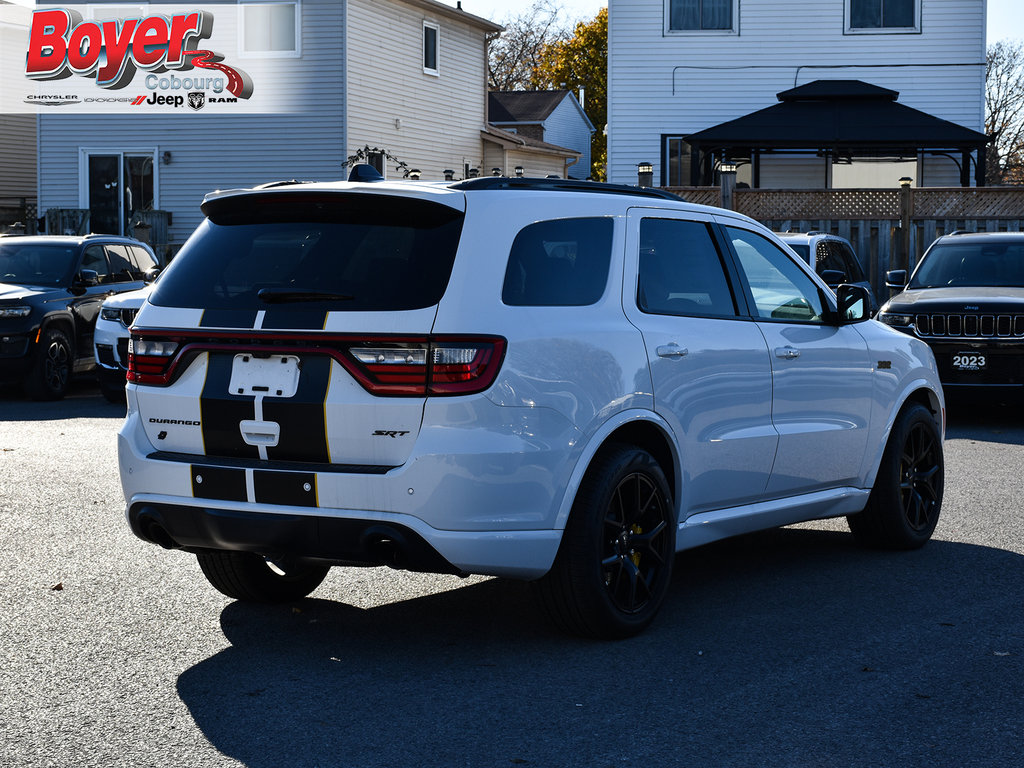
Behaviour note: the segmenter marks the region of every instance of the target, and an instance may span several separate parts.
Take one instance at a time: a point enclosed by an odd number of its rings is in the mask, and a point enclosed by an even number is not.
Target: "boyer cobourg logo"
[[[212,35],[214,16],[206,11],[192,11],[167,17],[158,15],[120,20],[86,21],[75,10],[59,8],[33,12],[26,61],[26,77],[38,81],[60,80],[74,76],[94,79],[98,87],[110,90],[122,89],[132,85],[140,70],[147,73],[142,83],[154,93],[145,103],[180,106],[187,102],[183,95],[157,95],[156,91],[188,91],[188,107],[199,110],[206,102],[245,100],[253,94],[253,84],[249,74],[223,63],[223,55],[198,45]],[[169,71],[190,73],[198,69],[194,76],[165,75]],[[226,91],[232,97],[206,97],[206,90],[218,95]],[[141,105],[140,98],[123,100]]]

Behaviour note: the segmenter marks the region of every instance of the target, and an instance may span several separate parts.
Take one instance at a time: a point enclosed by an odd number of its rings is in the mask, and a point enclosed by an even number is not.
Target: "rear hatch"
[[[345,187],[341,189],[307,188],[233,194],[206,200],[203,209],[207,217],[173,261],[138,318],[132,333],[129,380],[136,383],[136,400],[149,440],[160,453],[192,459],[199,454],[220,461],[349,466],[358,471],[382,471],[406,462],[419,431],[426,396],[469,392],[499,353],[489,339],[430,336],[437,307],[450,276],[462,229],[464,196],[445,189],[413,196]]]

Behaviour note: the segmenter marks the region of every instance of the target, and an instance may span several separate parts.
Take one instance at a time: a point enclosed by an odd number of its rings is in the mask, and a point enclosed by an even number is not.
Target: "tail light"
[[[248,335],[194,332],[176,333],[173,338],[157,336],[148,330],[133,332],[129,345],[127,381],[156,386],[168,385],[197,354],[246,351],[258,354],[326,355],[337,361],[369,393],[381,396],[449,396],[471,394],[485,390],[494,382],[504,357],[507,342],[504,338],[487,336],[362,337],[326,335],[256,334]]]
[[[376,395],[450,395],[469,394],[485,390],[493,383],[502,362],[506,343],[504,339],[493,337],[470,337],[466,338],[433,337],[420,341],[403,341],[384,344],[372,340],[351,345],[347,351],[355,365],[346,367],[365,389]]]
[[[129,339],[128,348],[128,368],[126,377],[129,382],[149,384],[167,384],[171,365],[180,346],[178,341],[149,339],[144,339],[133,336]]]

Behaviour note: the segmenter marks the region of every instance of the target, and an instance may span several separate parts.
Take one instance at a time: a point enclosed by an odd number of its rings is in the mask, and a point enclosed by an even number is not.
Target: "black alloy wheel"
[[[633,636],[645,629],[653,620],[669,591],[675,550],[675,514],[671,494],[662,468],[648,451],[632,445],[612,443],[604,447],[591,462],[576,496],[552,570],[533,585],[541,604],[552,623],[567,632],[581,636],[614,639]]]
[[[939,520],[944,486],[944,464],[941,435],[932,412],[918,402],[905,406],[896,419],[886,446],[867,505],[863,511],[847,518],[850,529],[859,541],[870,546],[892,549],[913,549],[923,546],[930,538]]]

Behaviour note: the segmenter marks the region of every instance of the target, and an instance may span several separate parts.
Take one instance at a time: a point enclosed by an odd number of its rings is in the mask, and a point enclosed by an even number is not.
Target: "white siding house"
[[[515,133],[519,136],[572,150],[575,154],[567,168],[562,168],[559,174],[578,179],[587,179],[591,174],[591,144],[594,127],[575,95],[567,90],[547,91],[493,91],[489,93],[488,122],[497,128]]]
[[[252,41],[243,27],[238,36],[250,48],[236,64],[255,71],[272,59],[271,75],[256,80],[255,88],[272,89],[290,108],[275,113],[234,115],[186,109],[174,114],[42,114],[39,118],[39,211],[54,208],[91,209],[92,231],[126,230],[134,210],[156,209],[170,212],[169,245],[172,250],[181,245],[202,218],[199,206],[206,192],[283,180],[341,179],[347,177],[346,159],[365,147],[380,149],[423,172],[423,178],[442,178],[444,168],[456,169],[460,178],[465,164],[478,168],[483,159],[486,36],[500,31],[500,26],[432,0],[298,0],[268,4],[238,3],[240,24],[245,24],[247,10],[277,14],[270,39]],[[394,175],[395,164],[376,158],[384,173]],[[130,92],[147,93],[140,82]]]
[[[683,137],[777,104],[776,94],[818,80],[858,80],[899,92],[899,103],[975,131],[984,130],[985,0],[724,0],[609,0],[608,177],[611,182],[636,182],[638,162],[653,163],[655,184],[689,185],[689,149]],[[825,173],[824,159],[805,155],[762,158],[760,186],[786,187],[841,185],[895,186],[899,177],[905,174],[932,185],[959,185],[958,158],[931,156],[909,159],[909,166],[874,162],[869,167]]]

